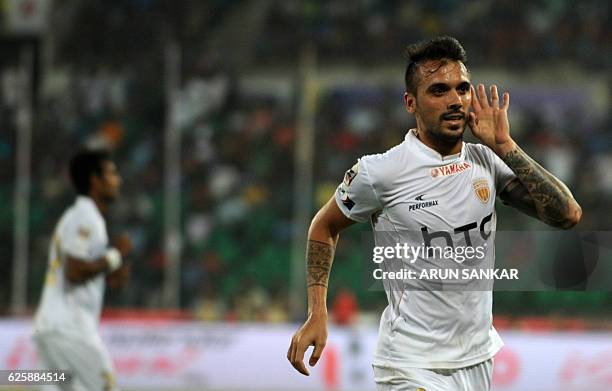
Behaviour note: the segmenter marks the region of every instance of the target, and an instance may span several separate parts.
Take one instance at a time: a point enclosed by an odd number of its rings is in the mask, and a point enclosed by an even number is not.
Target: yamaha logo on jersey
[[[432,178],[442,177],[449,176],[461,173],[472,167],[468,162],[461,162],[459,163],[454,163],[447,165],[431,169],[431,174]]]
[[[485,204],[489,201],[490,195],[490,191],[489,182],[483,178],[479,178],[473,181],[473,187],[475,194],[480,201]]]

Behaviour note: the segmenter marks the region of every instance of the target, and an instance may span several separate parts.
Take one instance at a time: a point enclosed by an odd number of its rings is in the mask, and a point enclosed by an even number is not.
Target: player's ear
[[[406,111],[410,113],[414,113],[415,112],[416,100],[415,96],[413,94],[409,92],[405,92],[404,96],[404,100]]]

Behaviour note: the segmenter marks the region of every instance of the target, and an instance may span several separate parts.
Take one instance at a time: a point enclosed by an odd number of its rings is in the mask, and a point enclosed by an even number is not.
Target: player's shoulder
[[[482,144],[478,143],[473,143],[467,142],[463,144],[465,145],[466,151],[476,154],[484,155],[488,155],[490,150],[489,148]]]
[[[482,144],[476,143],[465,143],[464,146],[466,150],[466,157],[470,160],[472,160],[476,162],[480,162],[487,165],[492,165],[494,162],[496,156],[494,152],[488,147]]]
[[[92,200],[86,199],[87,198],[78,197],[70,207],[66,210],[66,214],[73,218],[77,218],[88,219],[94,220],[97,216],[96,210]]]
[[[60,219],[59,225],[60,227],[60,232],[70,233],[75,230],[84,229],[93,231],[99,229],[101,216],[100,215],[92,201],[82,200],[84,199],[79,196],[72,205],[68,207]]]
[[[409,164],[412,155],[406,140],[398,144],[381,153],[370,154],[362,156],[351,170],[356,174],[361,173],[362,177],[375,189],[382,192],[399,177],[405,175],[405,171]]]
[[[359,160],[359,164],[365,169],[374,174],[383,174],[386,176],[392,175],[401,165],[400,163],[408,157],[406,143],[405,139],[404,141],[396,145],[381,153],[371,154],[362,156]]]

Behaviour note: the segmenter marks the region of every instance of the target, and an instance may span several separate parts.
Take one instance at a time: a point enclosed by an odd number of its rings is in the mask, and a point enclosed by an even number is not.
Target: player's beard
[[[461,141],[467,124],[465,117],[462,119],[463,123],[456,129],[451,129],[445,128],[444,114],[440,116],[440,117],[436,123],[429,124],[425,127],[429,137],[432,141],[441,146],[449,148],[454,146]]]
[[[465,128],[467,124],[465,122],[459,129],[451,131],[444,129],[442,125],[438,126],[433,129],[428,129],[428,133],[432,139],[441,144],[449,145],[453,145],[462,140],[463,135]]]

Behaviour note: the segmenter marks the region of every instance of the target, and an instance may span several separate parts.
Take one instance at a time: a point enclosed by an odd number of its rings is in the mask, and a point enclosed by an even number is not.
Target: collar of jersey
[[[449,162],[456,160],[463,160],[465,153],[465,142],[462,141],[461,152],[452,155],[442,156],[440,153],[426,145],[416,136],[415,131],[417,129],[410,129],[406,135],[405,139],[410,143],[414,145],[425,155],[438,161]]]

